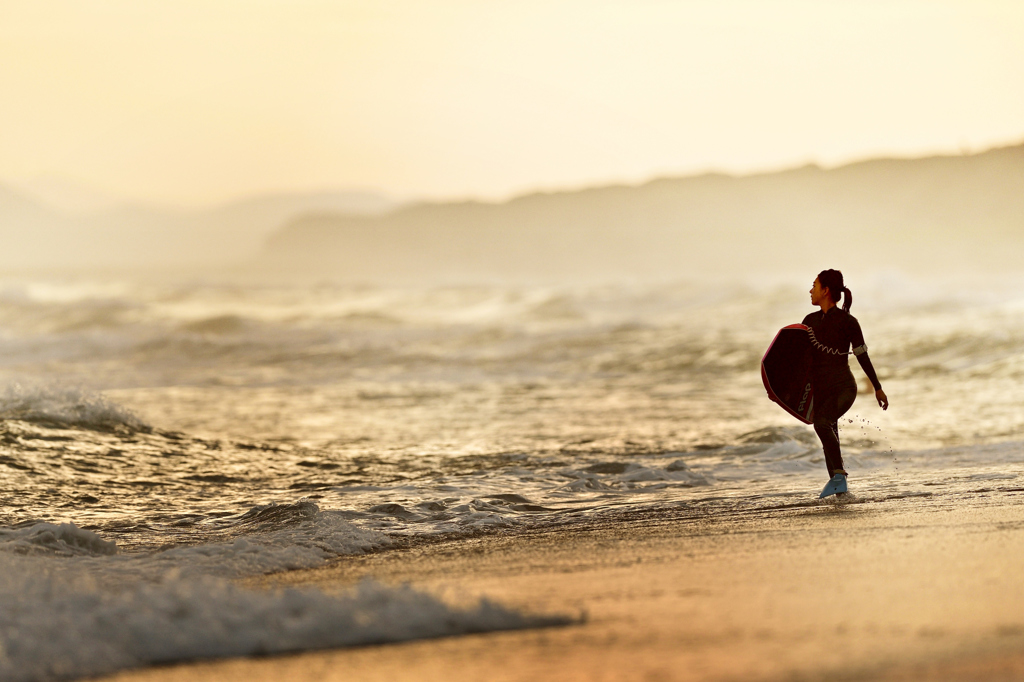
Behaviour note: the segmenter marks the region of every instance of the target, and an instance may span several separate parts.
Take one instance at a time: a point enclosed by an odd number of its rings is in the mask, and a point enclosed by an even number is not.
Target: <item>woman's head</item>
[[[823,294],[829,296],[834,304],[838,305],[841,298],[845,296],[842,308],[844,311],[848,311],[852,305],[852,293],[844,285],[843,276],[840,270],[829,269],[818,273],[817,281]]]

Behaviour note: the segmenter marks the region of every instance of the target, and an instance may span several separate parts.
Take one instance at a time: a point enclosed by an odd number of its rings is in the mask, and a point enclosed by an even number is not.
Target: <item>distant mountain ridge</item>
[[[740,177],[717,174],[657,179],[639,186],[610,186],[567,192],[528,194],[503,203],[418,203],[375,218],[314,213],[295,219],[270,236],[258,260],[259,267],[281,271],[300,271],[347,280],[389,280],[521,278],[592,278],[606,275],[671,277],[689,272],[787,271],[830,263],[832,267],[890,267],[926,270],[1017,267],[1024,244],[1024,144],[969,155],[867,160],[828,170],[813,166]]]

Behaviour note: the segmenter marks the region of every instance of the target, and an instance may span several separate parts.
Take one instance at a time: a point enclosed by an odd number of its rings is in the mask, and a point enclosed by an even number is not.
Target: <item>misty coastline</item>
[[[0,195],[0,267],[11,273],[93,272],[107,270],[128,275],[155,271],[271,278],[307,278],[354,283],[463,283],[505,281],[596,281],[619,278],[658,279],[732,271],[750,273],[793,272],[814,267],[831,248],[828,259],[836,268],[856,264],[860,270],[896,269],[919,274],[1011,271],[1024,242],[1024,144],[969,155],[867,160],[830,169],[811,166],[745,176],[714,174],[656,179],[637,186],[610,186],[523,195],[504,202],[400,203],[379,195],[332,193],[259,197],[203,212],[172,212],[135,208],[112,209],[78,217],[55,211],[9,190]]]

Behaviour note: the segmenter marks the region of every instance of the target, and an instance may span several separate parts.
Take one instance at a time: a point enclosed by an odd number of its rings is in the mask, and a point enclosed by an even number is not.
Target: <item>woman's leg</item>
[[[851,374],[850,381],[844,381],[838,390],[821,390],[820,402],[817,388],[815,392],[814,428],[822,443],[827,467],[830,478],[837,473],[846,474],[842,458],[838,427],[838,419],[849,410],[856,398],[857,390],[855,381]]]
[[[817,404],[815,408],[814,428],[822,443],[826,464],[830,479],[837,473],[847,474],[844,469],[838,432],[838,422],[827,415],[819,413]]]

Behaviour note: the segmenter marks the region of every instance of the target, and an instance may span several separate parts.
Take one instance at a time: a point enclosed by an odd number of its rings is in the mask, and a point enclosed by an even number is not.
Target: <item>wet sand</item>
[[[795,506],[695,519],[691,512],[668,510],[643,517],[605,519],[585,526],[445,542],[348,559],[320,569],[279,574],[250,582],[256,586],[315,585],[327,590],[344,589],[366,577],[441,592],[455,602],[483,595],[531,612],[586,615],[571,626],[265,658],[207,662],[129,671],[105,679],[119,682],[333,680],[445,681],[624,680],[1024,680],[1024,491],[979,491],[965,495],[921,496],[841,505]]]

